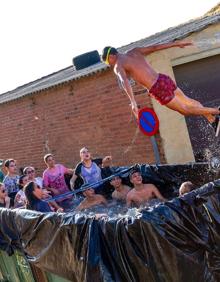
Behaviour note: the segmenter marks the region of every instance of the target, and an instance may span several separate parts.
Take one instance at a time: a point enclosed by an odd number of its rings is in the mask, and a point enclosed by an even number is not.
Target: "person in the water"
[[[193,183],[189,181],[185,181],[187,182],[183,182],[180,187],[179,190],[179,196],[183,196],[183,195],[192,191],[195,187]]]
[[[128,207],[134,206],[139,207],[144,204],[148,202],[150,200],[154,198],[156,198],[162,201],[166,200],[161,194],[154,184],[143,184],[143,180],[141,175],[139,171],[133,170],[135,171],[131,171],[130,176],[130,181],[134,186],[134,188],[127,194],[126,203]]]
[[[113,193],[112,194],[112,198],[115,200],[119,201],[126,202],[126,197],[128,193],[131,189],[129,186],[125,185],[122,183],[122,179],[118,176],[115,176],[110,182],[110,183],[114,188],[115,189]]]
[[[80,211],[91,208],[92,207],[102,205],[107,205],[107,201],[106,200],[103,196],[99,194],[95,194],[95,193],[94,189],[90,188],[83,192],[83,194],[85,197],[85,199],[76,207],[76,211]]]
[[[107,64],[114,67],[114,71],[122,85],[130,100],[133,112],[136,118],[138,118],[138,107],[136,103],[132,88],[129,82],[129,78],[132,78],[139,83],[148,89],[150,95],[157,100],[160,104],[165,106],[186,116],[189,115],[202,115],[208,120],[216,132],[218,131],[220,109],[216,108],[204,107],[201,103],[186,96],[180,88],[178,88],[174,81],[167,75],[159,73],[146,61],[145,56],[157,51],[174,47],[178,47],[182,48],[193,45],[191,42],[176,41],[168,43],[136,48],[130,50],[126,53],[120,53],[113,47],[108,46],[103,49],[102,60]]]

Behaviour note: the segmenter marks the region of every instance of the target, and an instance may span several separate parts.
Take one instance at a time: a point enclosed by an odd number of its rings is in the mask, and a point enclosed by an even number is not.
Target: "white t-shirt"
[[[15,197],[14,204],[15,207],[20,207],[25,205],[26,203],[26,198],[25,194],[23,190],[19,190],[16,195]]]
[[[39,177],[36,177],[34,181],[40,188],[43,188],[43,178]]]

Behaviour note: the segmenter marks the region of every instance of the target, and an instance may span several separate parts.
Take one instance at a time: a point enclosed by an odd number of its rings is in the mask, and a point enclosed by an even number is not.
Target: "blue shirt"
[[[35,210],[41,212],[50,212],[52,211],[48,203],[44,201],[40,200],[36,200],[32,207],[34,211]]]

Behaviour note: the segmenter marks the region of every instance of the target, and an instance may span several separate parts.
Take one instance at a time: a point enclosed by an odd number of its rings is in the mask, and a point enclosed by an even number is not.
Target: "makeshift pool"
[[[107,216],[98,218],[93,214],[88,214],[71,212],[64,214],[49,213],[43,214],[26,210],[12,210],[0,209],[0,247],[11,255],[14,250],[20,250],[30,262],[44,270],[52,272],[71,281],[176,281],[220,281],[220,196],[220,181],[212,182],[219,177],[219,168],[212,169],[208,163],[193,163],[184,165],[163,165],[157,166],[141,165],[141,171],[145,182],[149,182],[155,184],[163,195],[172,199],[164,204],[159,204],[140,210],[132,209],[118,215],[107,212]],[[176,198],[179,185],[186,180],[192,181],[198,188],[181,198]]]

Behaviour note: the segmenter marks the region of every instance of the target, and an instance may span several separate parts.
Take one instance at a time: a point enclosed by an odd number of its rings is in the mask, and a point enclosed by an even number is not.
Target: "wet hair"
[[[35,202],[39,199],[33,194],[36,184],[34,181],[30,181],[32,182],[27,183],[24,188],[24,192],[27,199],[27,209],[29,209],[33,210],[34,208]]]
[[[47,154],[43,156],[45,157],[43,158],[45,163],[47,163],[47,159],[52,156],[52,157],[54,156],[50,153]]]
[[[86,193],[88,190],[93,190],[94,192],[96,191],[92,188],[88,188],[88,189],[83,191],[82,194],[83,194],[85,198],[86,196],[87,198]]]
[[[179,190],[179,195],[185,195],[183,194],[190,192],[188,191],[192,191],[195,187],[193,183],[189,181],[185,181],[187,182],[183,182],[180,187]]]
[[[135,168],[131,170],[129,174],[129,178],[131,181],[132,176],[134,173],[138,173],[141,174],[141,173],[140,169],[136,168]]]
[[[24,174],[20,176],[17,182],[18,186],[20,190],[23,189],[24,186],[22,185],[23,183],[23,179],[28,176]]]
[[[112,177],[110,181],[110,183],[116,178],[120,178],[118,179],[122,180],[122,177],[119,175],[115,175],[117,176]]]
[[[5,161],[4,166],[8,168],[9,168],[11,162],[15,162],[15,160],[13,159],[8,159],[6,160]]]
[[[110,55],[116,55],[118,52],[116,48],[109,46],[108,46],[104,48],[102,54],[102,60],[105,61],[106,61],[107,54]],[[109,48],[111,48],[110,51],[109,50]],[[109,53],[107,52],[109,51]]]

